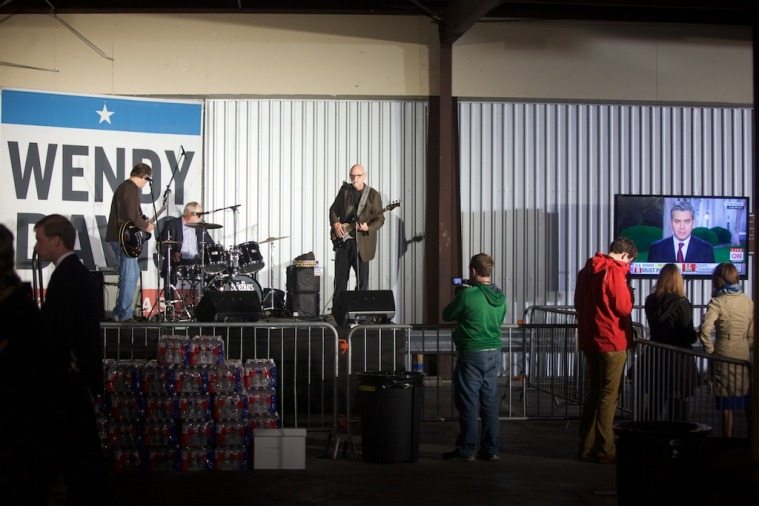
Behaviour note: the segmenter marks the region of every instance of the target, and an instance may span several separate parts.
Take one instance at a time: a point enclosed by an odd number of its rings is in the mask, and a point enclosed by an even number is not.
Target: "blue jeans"
[[[456,450],[459,454],[469,456],[474,455],[477,445],[477,417],[481,417],[480,451],[489,455],[499,454],[499,405],[497,381],[500,364],[500,350],[484,350],[486,351],[458,352],[453,375],[455,404],[459,414],[460,432],[456,441]]]
[[[134,307],[133,302],[138,280],[139,282],[140,272],[138,258],[130,257],[122,252],[118,242],[110,242],[112,248],[114,252],[119,259],[119,285],[118,294],[115,305],[113,309],[113,319],[117,321],[123,321],[133,317]]]

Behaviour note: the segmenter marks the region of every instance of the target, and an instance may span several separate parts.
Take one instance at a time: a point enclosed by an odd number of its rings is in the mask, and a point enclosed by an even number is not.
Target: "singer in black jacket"
[[[368,290],[369,262],[375,256],[377,240],[377,232],[385,222],[381,197],[377,191],[366,184],[366,171],[361,164],[351,166],[350,173],[351,184],[342,186],[329,210],[332,240],[335,248],[335,280],[333,300],[337,300],[340,293],[346,289],[351,268],[356,271],[358,290]]]

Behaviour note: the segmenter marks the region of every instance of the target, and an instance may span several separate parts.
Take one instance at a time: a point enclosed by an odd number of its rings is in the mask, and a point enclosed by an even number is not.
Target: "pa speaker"
[[[92,278],[96,286],[97,292],[97,296],[95,301],[96,305],[95,309],[98,316],[101,320],[105,320],[105,284],[104,273],[101,271],[89,271]]]
[[[320,278],[315,273],[315,269],[312,267],[297,267],[292,265],[287,267],[286,275],[287,279],[287,292],[292,293],[299,293],[320,292]]]
[[[256,321],[261,318],[262,313],[260,297],[256,291],[210,291],[205,293],[196,308],[195,315],[198,321],[203,322],[243,322]]]
[[[287,308],[290,314],[302,318],[315,318],[319,316],[320,311],[319,302],[320,298],[319,293],[292,293],[288,292],[287,297]]]
[[[390,290],[368,290],[364,291],[343,291],[339,293],[333,307],[333,315],[335,319],[340,325],[348,321],[364,320],[377,321],[386,321],[392,319],[395,314],[395,306],[393,292]]]

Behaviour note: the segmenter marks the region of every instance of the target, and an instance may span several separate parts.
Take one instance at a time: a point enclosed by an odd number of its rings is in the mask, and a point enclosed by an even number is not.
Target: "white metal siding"
[[[509,307],[507,322],[518,321],[526,307],[538,304],[571,305],[576,275],[588,257],[598,251],[606,251],[613,235],[613,198],[616,193],[693,194],[751,196],[751,108],[632,105],[613,105],[460,101],[459,105],[463,270],[471,256],[481,251],[493,254],[496,263],[495,282],[505,290]],[[709,301],[710,281],[688,281],[688,294],[695,306]],[[638,305],[651,290],[651,280],[635,281]],[[634,319],[645,323],[643,312],[637,309]]]
[[[396,302],[396,322],[422,321],[422,282],[424,243],[412,238],[424,236],[424,217],[427,129],[427,101],[298,99],[207,100],[204,205],[207,211],[240,204],[235,231],[233,213],[228,210],[206,216],[206,221],[222,224],[224,228],[212,231],[212,236],[227,248],[249,241],[260,242],[269,237],[288,237],[260,246],[266,265],[256,278],[262,286],[285,290],[286,268],[296,256],[312,251],[324,270],[321,281],[321,309],[330,308],[334,282],[333,253],[329,236],[328,210],[342,182],[347,180],[350,165],[361,162],[368,172],[368,184],[380,192],[384,206],[395,200],[401,200],[401,207],[387,213],[385,224],[380,231],[377,255],[370,265],[370,289],[393,289]],[[352,275],[349,288],[355,285]]]

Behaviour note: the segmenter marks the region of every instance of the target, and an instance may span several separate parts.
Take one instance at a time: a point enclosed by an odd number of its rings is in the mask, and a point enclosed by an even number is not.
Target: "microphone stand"
[[[156,262],[157,262],[156,283],[157,288],[156,293],[156,305],[158,305],[158,320],[161,321],[161,314],[166,322],[166,310],[169,297],[168,290],[166,284],[170,287],[171,261],[171,249],[166,259],[167,261],[166,280],[162,283],[161,274],[163,258],[163,254],[161,246],[161,234],[158,227],[157,212],[154,198],[153,203],[154,216],[156,216],[156,222],[155,235],[157,247]],[[166,186],[162,199],[162,207],[168,204],[168,200],[171,193],[170,187],[174,179],[181,160],[186,156],[184,149],[181,145],[181,151],[172,170],[172,174],[170,179]],[[160,302],[160,295],[163,290],[164,296],[164,307],[161,311]],[[148,181],[151,186],[151,196],[153,192],[152,179]],[[141,301],[142,299],[142,283],[141,285]],[[167,240],[171,240],[170,236]],[[172,300],[174,295],[172,294]]]

